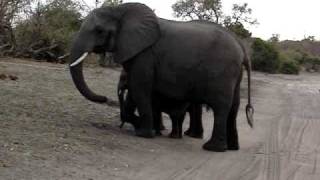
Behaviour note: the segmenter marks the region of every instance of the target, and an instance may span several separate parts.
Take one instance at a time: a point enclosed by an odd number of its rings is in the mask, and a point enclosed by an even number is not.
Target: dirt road
[[[0,80],[0,180],[9,180],[135,180],[236,180],[320,180],[320,147],[320,74],[303,74],[299,76],[273,75],[266,75],[259,73],[253,73],[253,98],[255,110],[255,127],[252,131],[246,123],[244,108],[246,101],[246,85],[244,80],[242,86],[242,103],[238,119],[238,124],[241,150],[237,151],[232,151],[221,153],[208,152],[201,149],[202,144],[209,138],[213,124],[212,119],[212,114],[205,112],[203,120],[205,127],[205,138],[201,140],[185,137],[181,140],[173,140],[164,136],[153,139],[145,139],[134,137],[132,129],[128,125],[122,130],[118,129],[119,121],[119,110],[105,106],[92,103],[82,97],[74,87],[65,65],[56,65],[44,63],[35,63],[10,59],[0,59],[0,73],[18,76],[18,80]],[[116,99],[116,84],[120,73],[116,70],[97,68],[85,68],[85,74],[89,84],[95,91]],[[166,127],[170,130],[170,121],[166,120]],[[185,129],[189,120],[185,121]]]

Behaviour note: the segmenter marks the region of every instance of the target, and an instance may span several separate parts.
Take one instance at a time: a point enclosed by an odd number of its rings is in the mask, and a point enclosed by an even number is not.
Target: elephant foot
[[[189,129],[183,133],[188,136],[193,138],[202,139],[203,137],[203,132],[197,132],[193,131],[190,129]]]
[[[239,145],[228,145],[228,150],[231,150],[235,151],[240,149]]]
[[[161,131],[155,131],[155,135],[158,136],[162,136],[162,135]]]
[[[203,147],[204,150],[216,152],[225,152],[227,150],[227,146],[226,143],[220,142],[214,140],[210,140],[204,144]]]
[[[153,130],[137,129],[136,129],[135,133],[136,131],[136,136],[146,138],[154,138],[155,134],[155,131]]]
[[[173,131],[169,134],[169,138],[177,139],[181,139],[182,138],[182,134],[177,132],[178,131]]]
[[[228,133],[227,138],[228,136],[227,141],[228,150],[239,150],[239,145],[238,134],[236,130],[234,131],[230,131],[232,132]]]
[[[240,148],[238,141],[233,141],[235,142],[228,142],[228,146],[227,144],[228,150],[239,150]]]

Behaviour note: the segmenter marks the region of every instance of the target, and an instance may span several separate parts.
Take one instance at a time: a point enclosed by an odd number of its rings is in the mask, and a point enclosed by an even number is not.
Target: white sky
[[[230,14],[232,6],[232,4],[237,3],[237,4],[247,2],[253,11],[252,17],[257,18],[259,25],[249,27],[248,29],[252,32],[254,37],[260,37],[264,39],[269,39],[274,34],[280,34],[280,39],[283,40],[287,39],[296,40],[300,40],[307,36],[314,36],[320,41],[320,0],[246,0],[222,0],[224,12]],[[124,2],[140,2],[145,4],[155,10],[156,14],[160,17],[174,20],[173,13],[171,6],[178,0],[124,0]],[[95,0],[85,0],[88,4],[93,6],[95,4]]]

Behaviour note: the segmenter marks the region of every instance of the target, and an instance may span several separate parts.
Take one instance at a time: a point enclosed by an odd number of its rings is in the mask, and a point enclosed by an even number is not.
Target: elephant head
[[[84,80],[82,69],[82,63],[88,54],[93,52],[96,53],[112,52],[116,63],[123,64],[137,55],[141,52],[155,43],[160,38],[160,31],[157,17],[149,7],[139,3],[128,3],[113,7],[106,7],[95,9],[87,16],[80,29],[73,41],[72,44],[70,56],[71,59],[70,64],[70,70],[73,81],[80,92],[83,96],[92,101],[102,103],[106,103],[110,102],[107,97],[101,96],[96,94],[89,89]]]

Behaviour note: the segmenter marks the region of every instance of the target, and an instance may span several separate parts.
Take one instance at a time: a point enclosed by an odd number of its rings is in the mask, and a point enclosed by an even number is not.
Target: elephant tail
[[[243,43],[240,42],[240,44],[244,52],[244,58],[243,65],[244,65],[247,72],[248,86],[248,104],[246,106],[246,113],[247,121],[250,127],[253,128],[253,126],[254,118],[253,120],[254,109],[251,102],[251,62],[247,52],[243,44]]]

